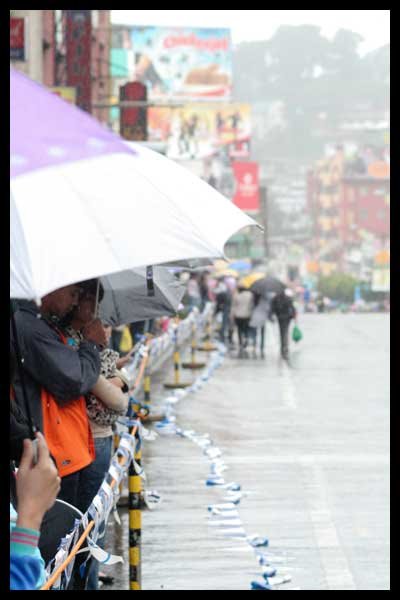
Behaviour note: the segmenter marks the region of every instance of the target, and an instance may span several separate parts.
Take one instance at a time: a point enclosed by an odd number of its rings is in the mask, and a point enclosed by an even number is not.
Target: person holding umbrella
[[[288,362],[289,360],[289,325],[291,320],[294,319],[297,323],[297,313],[293,303],[293,292],[289,289],[284,289],[277,293],[272,299],[269,313],[269,317],[272,321],[275,314],[278,321],[280,333],[280,343],[281,357]]]

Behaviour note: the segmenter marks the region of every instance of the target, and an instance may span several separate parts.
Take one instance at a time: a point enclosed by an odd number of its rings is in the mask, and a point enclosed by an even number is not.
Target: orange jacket
[[[51,454],[55,458],[60,478],[78,471],[90,464],[95,459],[95,451],[93,438],[88,418],[85,397],[81,396],[63,406],[58,405],[50,392],[42,387],[41,395],[43,426],[43,432]],[[58,331],[64,344],[68,341],[62,333]]]

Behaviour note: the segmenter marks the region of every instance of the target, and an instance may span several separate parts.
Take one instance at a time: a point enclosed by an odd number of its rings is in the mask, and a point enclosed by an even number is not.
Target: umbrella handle
[[[98,318],[99,308],[99,298],[100,282],[100,278],[98,278],[97,281],[96,293],[95,308],[95,318]]]

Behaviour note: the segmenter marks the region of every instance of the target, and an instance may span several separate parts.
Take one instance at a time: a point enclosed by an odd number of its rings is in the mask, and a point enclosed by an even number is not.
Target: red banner
[[[259,167],[258,163],[252,162],[232,162],[236,185],[236,191],[232,202],[242,210],[248,212],[258,212],[260,207],[259,204]]]
[[[10,18],[10,59],[24,61],[25,59],[25,22],[24,18]]]
[[[91,37],[91,10],[66,10],[66,48],[67,70],[67,86],[76,87],[76,104],[81,108],[91,113],[91,46],[92,42]]]

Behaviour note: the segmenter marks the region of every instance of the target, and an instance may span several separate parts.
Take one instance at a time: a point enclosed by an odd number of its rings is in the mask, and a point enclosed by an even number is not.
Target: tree
[[[361,105],[382,111],[389,106],[389,46],[361,58],[357,50],[363,38],[358,33],[344,29],[339,30],[331,41],[323,36],[318,27],[310,25],[280,27],[270,40],[240,44],[234,52],[234,98],[238,101],[261,104],[282,101],[284,106],[284,117],[287,125],[284,130],[278,128],[269,130],[266,140],[254,140],[253,146],[261,156],[265,154],[280,156],[301,156],[305,158],[317,158],[322,150],[325,141],[333,141],[325,138],[352,114],[356,113]]]
[[[326,296],[331,299],[343,302],[353,302],[355,288],[359,283],[355,278],[348,274],[337,272],[319,279],[318,286],[318,291],[324,296]]]

